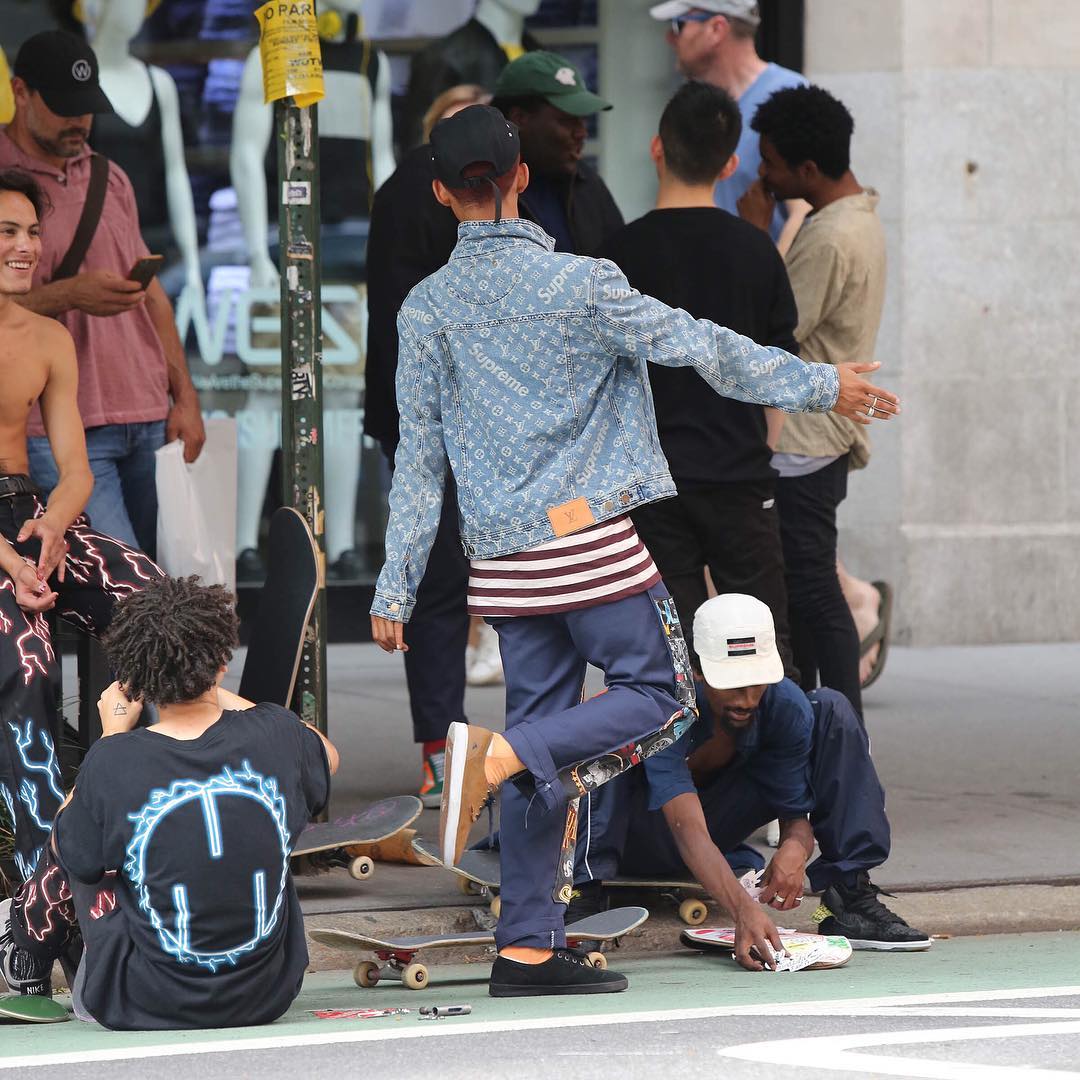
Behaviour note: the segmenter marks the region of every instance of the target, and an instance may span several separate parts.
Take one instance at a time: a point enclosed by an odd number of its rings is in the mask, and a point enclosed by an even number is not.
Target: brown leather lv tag
[[[556,537],[562,537],[581,530],[595,523],[595,519],[586,499],[582,497],[547,510],[547,514],[552,525]]]

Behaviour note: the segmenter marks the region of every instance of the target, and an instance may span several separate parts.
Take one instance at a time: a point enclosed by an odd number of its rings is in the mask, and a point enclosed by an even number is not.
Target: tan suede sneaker
[[[465,846],[471,826],[479,817],[490,796],[490,789],[485,776],[484,761],[493,733],[477,726],[456,722],[450,725],[447,734],[444,778],[440,820],[440,848],[445,866],[456,865]]]

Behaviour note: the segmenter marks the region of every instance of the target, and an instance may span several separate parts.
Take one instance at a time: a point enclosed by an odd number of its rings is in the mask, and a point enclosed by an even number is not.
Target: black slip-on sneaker
[[[573,950],[557,949],[549,960],[537,965],[520,963],[500,956],[494,961],[489,987],[489,995],[495,997],[534,996],[609,993],[619,992],[628,988],[628,981],[625,976],[592,966],[588,959]]]

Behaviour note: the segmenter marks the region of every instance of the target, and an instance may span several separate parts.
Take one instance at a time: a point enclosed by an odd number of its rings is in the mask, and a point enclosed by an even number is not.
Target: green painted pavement
[[[269,1026],[223,1030],[141,1033],[113,1032],[75,1021],[46,1028],[34,1026],[0,1028],[0,1070],[8,1058],[130,1049],[136,1052],[157,1046],[183,1047],[243,1039],[312,1036],[325,1038],[336,1032],[383,1032],[389,1037],[420,1027],[433,1034],[444,1033],[455,1023],[545,1021],[556,1027],[561,1019],[681,1010],[774,1006],[799,1003],[982,991],[1062,987],[1080,984],[1080,932],[958,938],[939,942],[927,953],[857,953],[846,967],[827,971],[781,974],[744,972],[724,956],[682,950],[620,962],[617,951],[610,958],[613,967],[629,975],[632,987],[623,994],[570,998],[493,999],[487,996],[487,964],[439,966],[437,952],[429,954],[432,983],[425,991],[409,991],[392,982],[365,991],[354,986],[349,972],[327,972],[310,975],[298,1000],[282,1020]],[[331,1021],[315,1019],[308,1010],[361,1007],[408,1007],[410,1015],[382,1019]],[[420,1005],[471,1004],[473,1011],[468,1018],[418,1021]]]

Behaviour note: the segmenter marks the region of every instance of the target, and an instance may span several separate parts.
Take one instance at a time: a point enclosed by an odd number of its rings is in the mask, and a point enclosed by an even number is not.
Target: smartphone
[[[136,282],[145,290],[161,268],[164,261],[164,255],[151,255],[138,260],[131,269],[127,276],[129,280]]]

